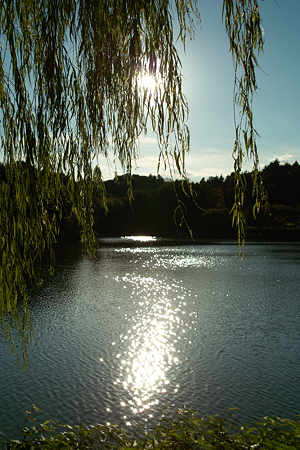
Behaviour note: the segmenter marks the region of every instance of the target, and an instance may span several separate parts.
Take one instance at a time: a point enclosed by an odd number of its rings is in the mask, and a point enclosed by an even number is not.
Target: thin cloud
[[[278,156],[274,155],[273,158],[268,159],[271,161],[273,161],[278,160],[281,164],[288,163],[289,163],[294,159],[293,155],[289,154],[283,154],[285,155]]]

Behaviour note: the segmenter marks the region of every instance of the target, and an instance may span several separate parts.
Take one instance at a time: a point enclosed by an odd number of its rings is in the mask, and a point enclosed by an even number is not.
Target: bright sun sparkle
[[[140,74],[138,78],[138,85],[143,89],[148,92],[148,93],[153,94],[158,87],[162,84],[162,79],[160,75],[161,74],[151,75],[149,73]]]
[[[152,76],[148,74],[141,76],[141,81],[144,88],[149,90],[152,92],[155,90],[156,86],[156,79]]]
[[[169,370],[180,363],[177,352],[181,352],[177,347],[180,338],[184,339],[185,330],[181,328],[183,320],[180,316],[186,312],[181,307],[186,304],[181,301],[185,298],[185,289],[181,290],[177,284],[169,284],[165,279],[161,280],[149,276],[143,277],[127,274],[122,280],[132,286],[132,293],[131,298],[136,300],[137,307],[136,314],[130,318],[132,325],[127,331],[126,335],[120,334],[120,342],[125,345],[124,350],[116,355],[119,367],[119,378],[115,379],[114,384],[121,384],[126,393],[127,400],[120,398],[120,406],[131,409],[132,414],[139,414],[156,407],[159,403],[160,396],[173,391]],[[126,236],[125,238],[149,239],[149,236]],[[177,386],[174,392],[178,391]],[[171,297],[174,292],[174,298]]]
[[[156,238],[152,236],[124,236],[123,239],[133,240],[134,241],[143,242],[156,241]]]

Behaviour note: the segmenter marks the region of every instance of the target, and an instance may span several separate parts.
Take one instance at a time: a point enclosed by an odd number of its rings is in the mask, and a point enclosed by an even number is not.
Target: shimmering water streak
[[[165,279],[159,279],[159,273],[155,278],[127,274],[124,278],[116,280],[132,289],[131,298],[136,307],[135,315],[127,319],[131,324],[126,334],[120,336],[121,342],[126,342],[127,346],[125,351],[116,355],[120,362],[119,369],[119,377],[113,382],[122,384],[127,393],[128,402],[133,413],[136,414],[159,404],[160,393],[166,393],[166,386],[170,384],[168,373],[171,366],[179,364],[180,352],[176,345],[179,340],[186,339],[185,301],[186,289],[174,280],[171,284]],[[122,401],[120,405],[125,406],[126,402]]]
[[[179,268],[213,268],[222,265],[228,261],[228,256],[223,249],[206,248],[194,246],[196,247],[155,247],[151,248],[147,247],[125,248],[116,249],[116,253],[123,253],[132,255],[132,262],[138,264],[139,260],[142,260],[142,267],[149,269],[168,269],[175,270]],[[233,255],[234,259],[238,257],[238,253],[237,252]],[[147,255],[147,258],[141,256]]]
[[[128,322],[134,323],[125,335],[120,336],[121,342],[126,342],[127,346],[123,353],[115,354],[119,361],[119,376],[113,383],[122,385],[125,391],[124,400],[119,401],[121,406],[129,406],[133,414],[141,413],[158,405],[162,396],[168,390],[169,396],[176,394],[181,386],[168,376],[171,369],[184,363],[180,354],[185,346],[192,344],[191,337],[185,332],[193,328],[197,314],[193,309],[186,314],[187,305],[186,300],[190,301],[191,291],[182,286],[182,281],[174,278],[170,281],[161,275],[163,269],[172,270],[177,268],[200,267],[212,268],[225,262],[227,258],[222,255],[216,255],[211,251],[203,250],[199,248],[190,248],[186,251],[179,247],[169,249],[156,247],[152,248],[139,247],[135,248],[124,247],[114,251],[118,253],[130,255],[130,262],[137,265],[142,262],[141,267],[151,272],[160,270],[151,276],[143,276],[127,273],[123,278],[115,277],[116,281],[122,284],[125,289],[131,289],[130,297],[137,308],[133,317],[127,317]]]
[[[120,238],[128,241],[131,241],[143,243],[144,242],[154,242],[158,239],[156,237],[152,236],[124,236]]]

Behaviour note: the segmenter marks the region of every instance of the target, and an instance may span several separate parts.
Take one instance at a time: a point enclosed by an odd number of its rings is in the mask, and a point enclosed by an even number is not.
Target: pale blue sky
[[[184,82],[183,87],[188,100],[190,115],[188,122],[191,134],[191,152],[186,159],[187,173],[193,181],[199,181],[203,176],[228,175],[233,169],[232,151],[234,139],[233,106],[233,67],[228,40],[222,21],[222,0],[198,1],[203,26],[197,31],[195,41],[186,45],[186,56],[180,51],[183,67]],[[259,60],[261,66],[265,73],[258,72],[257,77],[260,90],[254,101],[254,116],[257,130],[260,135],[258,146],[261,168],[276,157],[280,160],[292,163],[296,160],[300,163],[300,31],[299,23],[300,13],[300,0],[266,0],[259,1],[265,34],[265,49]],[[154,136],[149,133],[145,139],[141,141],[141,156],[136,173],[145,175],[156,174],[158,149]],[[113,170],[107,171],[105,165],[101,164],[105,178],[113,177]],[[245,168],[251,171],[251,165],[247,164]]]

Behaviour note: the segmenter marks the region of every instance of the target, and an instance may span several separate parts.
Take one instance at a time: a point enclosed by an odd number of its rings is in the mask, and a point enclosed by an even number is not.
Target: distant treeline
[[[232,219],[230,213],[234,200],[234,173],[225,178],[221,176],[211,177],[192,184],[193,198],[188,194],[189,190],[184,184],[184,191],[179,180],[173,183],[158,176],[143,176],[133,175],[132,181],[134,200],[130,206],[127,195],[127,176],[120,176],[116,182],[112,180],[105,182],[109,213],[105,214],[100,196],[94,195],[95,230],[99,237],[116,235],[141,235],[174,236],[179,233],[184,236],[188,233],[185,225],[180,226],[181,216],[177,208],[179,199],[185,206],[187,223],[196,238],[237,238],[236,229],[232,228]],[[262,170],[262,175],[267,192],[270,206],[268,211],[261,211],[254,220],[252,212],[254,201],[252,194],[252,173],[245,173],[247,188],[245,202],[248,231],[248,237],[283,239],[299,239],[300,217],[300,167],[298,163],[281,165],[277,160],[272,162]],[[173,189],[176,189],[178,200]]]
[[[186,220],[195,238],[237,238],[237,230],[232,227],[232,219],[230,211],[234,202],[234,173],[225,177],[221,176],[210,177],[191,184],[193,196],[189,195],[189,187],[179,181],[172,182],[164,179],[160,176],[144,176],[132,175],[132,185],[134,199],[130,205],[127,193],[128,188],[126,175],[119,176],[117,180],[110,180],[105,182],[108,213],[104,208],[102,193],[95,188],[93,193],[94,229],[98,237],[130,235],[153,235],[165,237],[181,236],[185,237],[189,234],[186,225],[181,223],[181,215],[178,206],[178,200],[186,213]],[[269,206],[268,211],[261,211],[254,220],[252,211],[254,200],[252,193],[252,173],[244,173],[247,186],[245,201],[245,213],[247,221],[247,238],[263,239],[300,240],[300,167],[298,163],[281,165],[276,159],[262,170],[262,177],[268,194]],[[80,234],[77,222],[66,197],[63,218],[59,223],[61,239],[79,238]],[[5,180],[5,167],[0,162],[0,182]],[[64,184],[67,185],[67,177],[61,175],[65,180]]]

